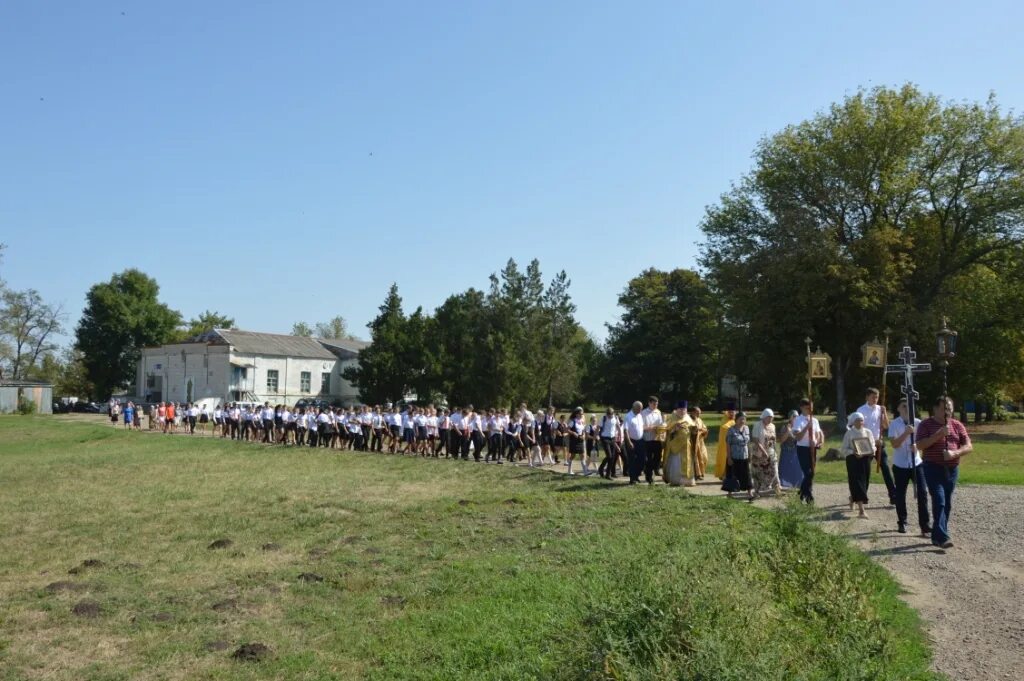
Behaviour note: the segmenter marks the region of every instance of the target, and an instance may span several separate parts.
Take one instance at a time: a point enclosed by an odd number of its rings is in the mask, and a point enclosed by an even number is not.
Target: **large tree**
[[[17,291],[5,289],[0,294],[0,346],[0,371],[9,378],[16,379],[30,378],[44,356],[56,350],[55,338],[62,333],[65,315],[61,306],[48,305],[36,290]]]
[[[358,387],[361,399],[366,403],[377,404],[389,401],[396,402],[403,400],[417,382],[423,368],[416,352],[417,341],[409,332],[409,321],[403,310],[397,284],[392,284],[384,303],[380,306],[378,316],[368,324],[371,338],[370,344],[360,352],[358,365],[347,369],[344,376]],[[423,340],[421,336],[417,343],[422,344]]]
[[[75,348],[81,352],[88,378],[94,386],[94,396],[101,399],[128,385],[135,373],[142,347],[161,345],[174,337],[175,331],[181,322],[181,315],[158,300],[159,288],[157,282],[137,269],[130,269],[112,276],[110,281],[93,285],[87,294],[87,304],[76,330]]]
[[[618,302],[623,311],[619,322],[609,326],[605,363],[606,398],[613,403],[627,404],[651,394],[661,395],[669,400],[683,399],[706,403],[715,396],[716,305],[710,290],[698,274],[690,270],[678,269],[668,272],[649,268],[629,281]]]
[[[1024,241],[1024,128],[1020,119],[1001,114],[993,99],[984,104],[948,104],[909,85],[897,90],[882,88],[857,93],[811,119],[762,140],[755,153],[755,168],[709,210],[701,226],[707,237],[700,261],[722,302],[726,344],[755,389],[765,397],[791,399],[800,393],[805,371],[803,338],[809,336],[833,357],[834,406],[844,418],[849,399],[858,399],[865,382],[877,383],[880,377],[857,369],[860,345],[891,327],[897,340],[907,338],[926,351],[932,347],[931,333],[952,301],[973,288],[973,274],[983,268],[998,277],[1006,275],[1005,256]]]

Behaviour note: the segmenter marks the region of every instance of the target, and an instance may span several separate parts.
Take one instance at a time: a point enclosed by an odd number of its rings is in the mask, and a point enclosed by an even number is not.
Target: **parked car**
[[[331,404],[325,400],[313,398],[304,398],[297,401],[295,405],[298,408],[311,409],[326,409],[331,407]]]
[[[82,401],[81,400],[74,403],[71,407],[71,411],[75,413],[90,413],[94,414],[107,413],[108,407],[105,405],[99,405],[98,403]]]

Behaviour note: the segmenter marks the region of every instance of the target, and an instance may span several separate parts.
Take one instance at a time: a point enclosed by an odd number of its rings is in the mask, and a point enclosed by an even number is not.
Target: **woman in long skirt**
[[[799,488],[803,480],[803,473],[800,467],[797,451],[796,439],[793,435],[793,424],[798,415],[797,410],[791,410],[788,415],[788,422],[782,426],[782,430],[778,438],[781,449],[779,464],[779,476],[782,488]]]
[[[775,426],[773,422],[775,412],[766,408],[762,413],[760,418],[751,431],[752,442],[751,447],[751,470],[755,494],[771,489],[777,494],[781,491],[777,473],[777,463],[775,447],[776,439]]]
[[[875,449],[874,439],[871,431],[864,427],[864,416],[858,412],[854,412],[849,418],[847,431],[844,436],[840,451],[845,455],[850,495],[850,509],[857,505],[859,518],[868,518],[863,506],[868,503],[868,489],[871,463]]]
[[[746,417],[742,411],[735,414],[735,424],[729,428],[726,437],[729,456],[729,472],[726,477],[735,481],[727,491],[730,499],[735,491],[746,491],[748,495],[748,501],[753,501],[755,496],[752,490],[749,465],[749,448],[751,439],[749,429],[746,425]]]

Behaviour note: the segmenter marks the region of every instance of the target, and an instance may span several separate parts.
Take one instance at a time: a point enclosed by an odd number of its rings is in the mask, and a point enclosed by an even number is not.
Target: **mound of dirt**
[[[323,582],[324,578],[320,575],[313,573],[306,572],[299,575],[297,579],[300,581],[308,582],[310,583]]]
[[[223,549],[231,547],[233,545],[233,541],[229,539],[225,538],[221,538],[216,540],[209,544],[208,549],[214,550],[217,549]]]
[[[236,660],[254,662],[258,662],[268,658],[272,652],[270,648],[264,644],[260,643],[248,643],[242,645],[233,652],[231,657]]]
[[[262,550],[266,552],[278,551],[282,548],[279,544],[275,543],[266,543],[261,546]]]
[[[211,607],[214,611],[221,612],[237,609],[237,599],[227,599],[213,604]]]

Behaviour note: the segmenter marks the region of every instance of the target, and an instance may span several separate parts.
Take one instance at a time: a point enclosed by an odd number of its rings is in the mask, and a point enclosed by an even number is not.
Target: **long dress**
[[[689,443],[689,434],[692,423],[688,416],[680,417],[675,414],[670,414],[665,422],[667,434],[665,448],[664,481],[673,486],[679,486],[683,484],[684,466],[685,461],[688,457]]]
[[[696,478],[703,478],[705,474],[708,460],[708,453],[706,443],[706,439],[708,432],[707,428],[702,419],[699,417],[693,420],[698,432],[697,439],[697,450],[695,453],[695,459],[697,467]]]
[[[779,464],[779,473],[781,484],[783,488],[799,488],[803,480],[803,473],[799,463],[796,447],[796,441],[791,437],[781,444],[781,452]],[[787,423],[783,427],[783,435],[791,430],[791,425]]]
[[[754,489],[757,492],[769,489],[777,489],[779,485],[776,475],[775,446],[775,428],[774,423],[764,424],[758,420],[752,431],[750,450],[751,471]],[[765,450],[763,454],[761,448]]]
[[[717,447],[715,467],[716,476],[723,481],[726,477],[726,471],[729,459],[727,440],[727,435],[729,430],[735,423],[734,419],[729,419],[720,426],[719,437]]]

